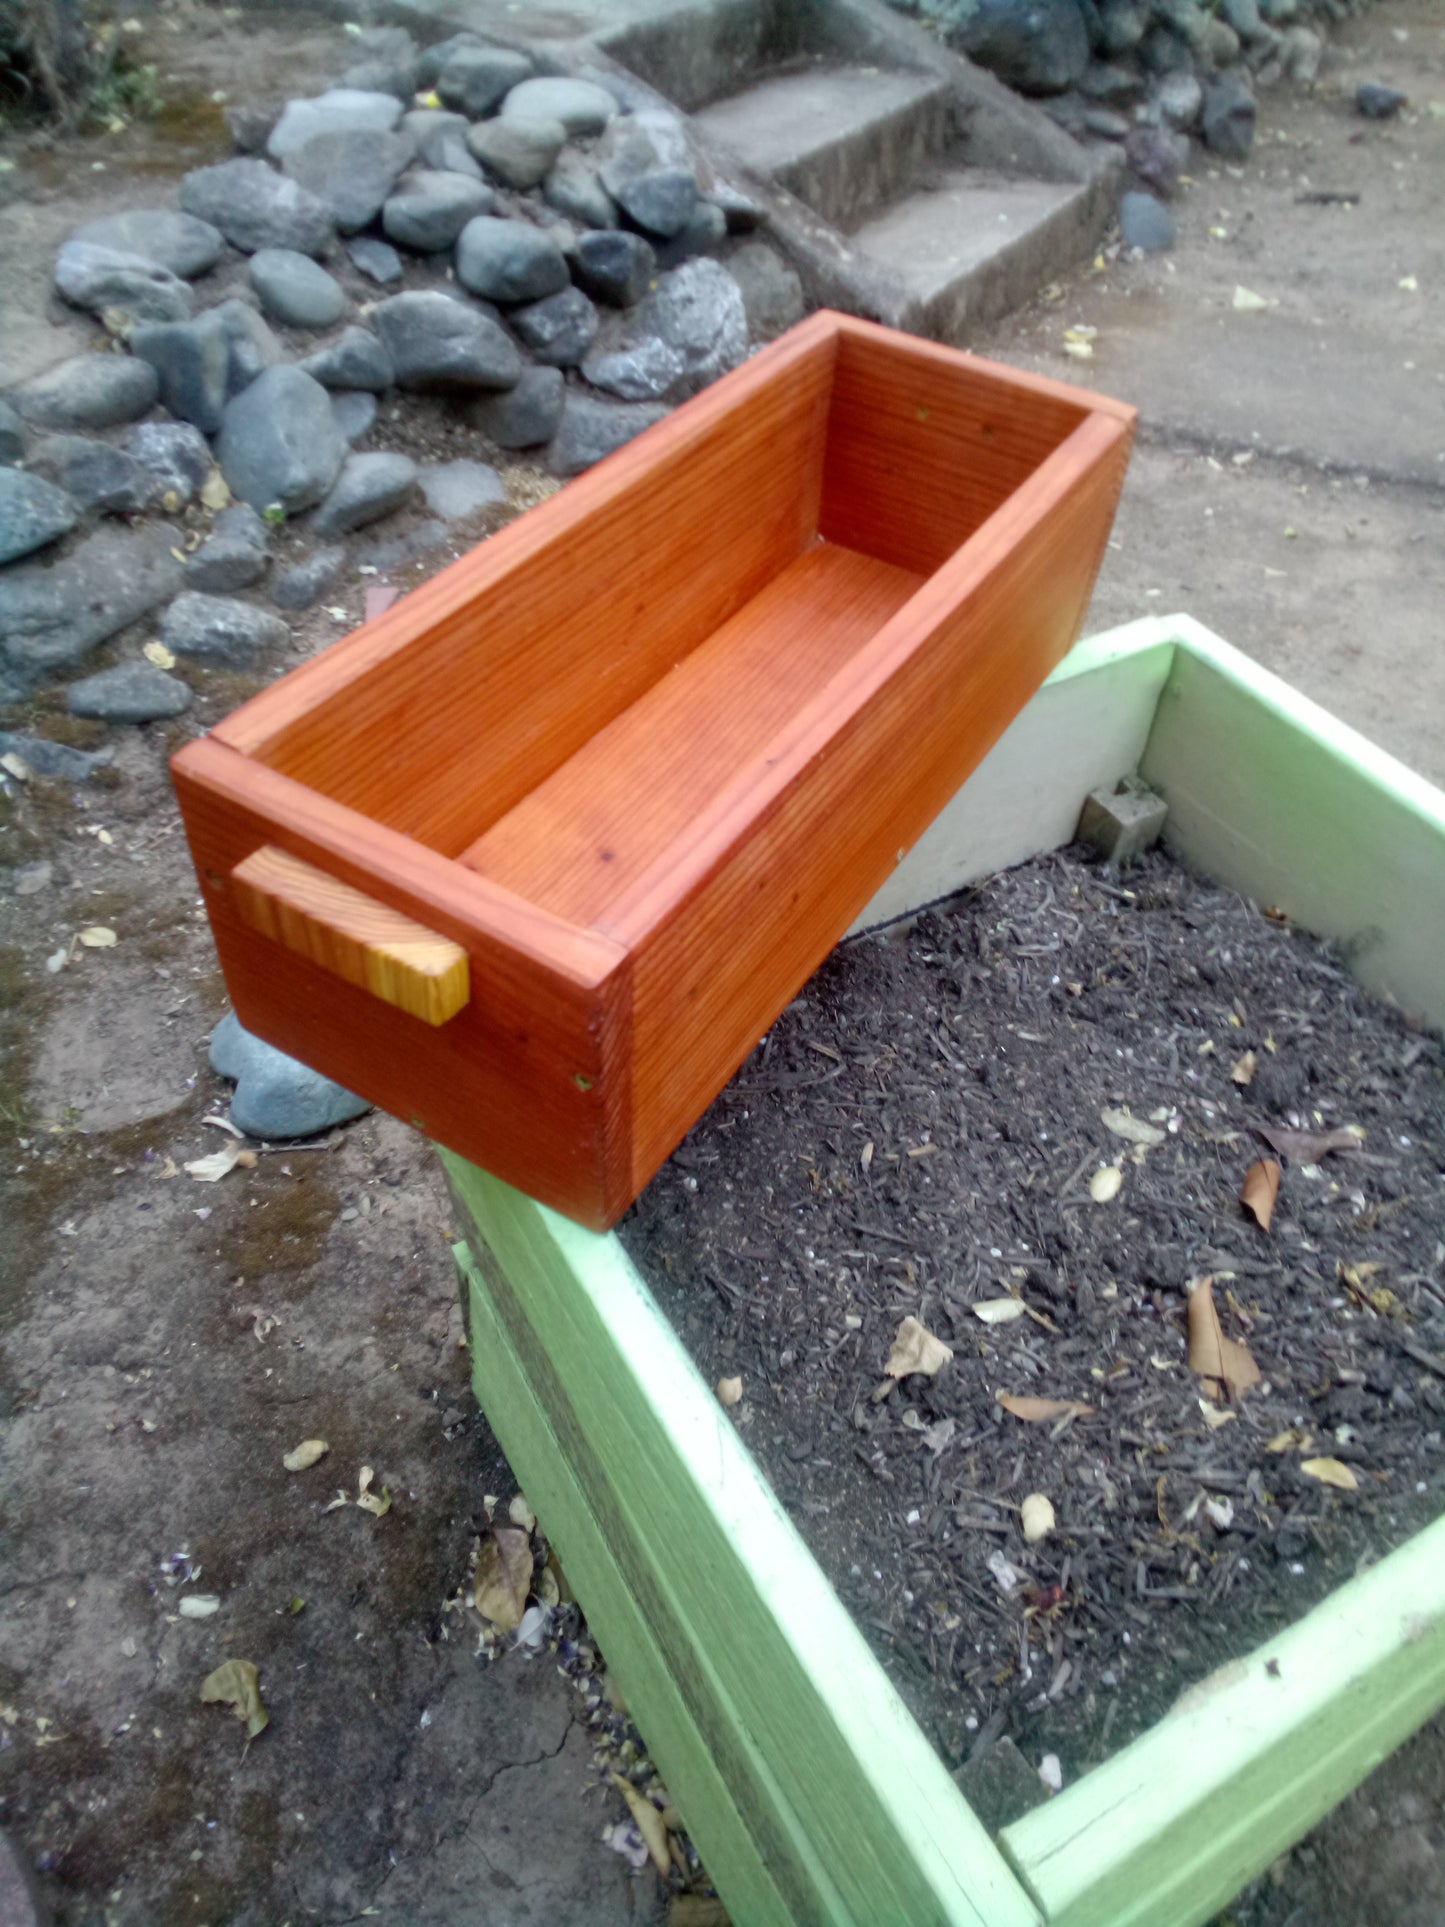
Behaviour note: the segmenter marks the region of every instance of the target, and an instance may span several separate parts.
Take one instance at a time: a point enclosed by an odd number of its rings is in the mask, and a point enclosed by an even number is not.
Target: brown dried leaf
[[[1023,1421],[1032,1423],[1049,1422],[1063,1418],[1080,1418],[1093,1415],[1093,1407],[1077,1401],[1045,1399],[1031,1396],[1021,1396],[998,1393],[996,1402],[1009,1413]]]
[[[1212,1278],[1203,1278],[1194,1286],[1188,1301],[1188,1364],[1193,1372],[1218,1386],[1220,1396],[1236,1401],[1241,1393],[1259,1381],[1260,1373],[1245,1345],[1224,1336],[1212,1295]]]
[[[671,1872],[671,1858],[668,1843],[668,1830],[661,1811],[626,1780],[614,1772],[611,1776],[613,1784],[623,1796],[648,1848],[649,1853],[657,1870],[664,1878]]]
[[[306,1439],[283,1457],[283,1465],[288,1472],[299,1472],[314,1466],[330,1450],[327,1441],[319,1439]]]
[[[253,1739],[269,1724],[269,1715],[261,1700],[257,1667],[244,1659],[230,1659],[213,1671],[202,1684],[200,1697],[203,1702],[229,1704],[246,1724],[248,1740]]]
[[[1322,1132],[1316,1132],[1263,1124],[1257,1124],[1252,1127],[1256,1135],[1264,1139],[1276,1153],[1297,1163],[1315,1163],[1329,1154],[1360,1150],[1363,1134],[1357,1129],[1346,1128]]]
[[[1230,1074],[1232,1081],[1241,1087],[1248,1086],[1253,1080],[1257,1067],[1257,1055],[1252,1049],[1242,1054],[1232,1067]]]
[[[1242,1205],[1255,1219],[1262,1230],[1268,1233],[1281,1179],[1281,1166],[1273,1159],[1262,1159],[1252,1165],[1246,1175],[1240,1196]]]
[[[914,1373],[934,1377],[954,1356],[952,1349],[928,1330],[912,1315],[904,1318],[899,1325],[885,1370],[888,1378],[901,1379]]]
[[[1322,1483],[1342,1490],[1353,1491],[1358,1490],[1358,1482],[1353,1472],[1342,1462],[1330,1456],[1303,1461],[1299,1467],[1302,1472]]]
[[[482,1541],[474,1581],[473,1596],[477,1609],[488,1622],[504,1633],[513,1632],[520,1623],[532,1581],[533,1561],[529,1535],[516,1528],[502,1527],[494,1530]]]
[[[716,1388],[716,1395],[720,1404],[727,1408],[735,1407],[743,1398],[743,1384],[741,1376],[719,1378]]]
[[[1313,1441],[1312,1434],[1293,1427],[1277,1434],[1268,1441],[1265,1449],[1270,1453],[1276,1455],[1292,1451],[1309,1449]]]

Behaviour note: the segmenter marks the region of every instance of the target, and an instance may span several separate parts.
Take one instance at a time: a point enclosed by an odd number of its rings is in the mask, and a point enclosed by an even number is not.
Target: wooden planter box
[[[1445,1702],[1445,1519],[1422,1533],[1267,1644],[1211,1678],[1211,1689],[993,1840],[980,1825],[888,1681],[615,1238],[588,1233],[454,1156],[445,1158],[469,1243],[458,1246],[478,1397],[544,1526],[734,1920],[752,1927],[891,1922],[1012,1927],[1198,1927]],[[1138,770],[1168,798],[1170,844],[1191,866],[1337,940],[1361,979],[1437,1025],[1445,1022],[1445,796],[1186,618],[1155,619],[1080,646],[1037,695],[868,912],[878,922],[1070,839],[1086,791]]]
[[[174,760],[175,782],[228,986],[244,1025],[542,1201],[595,1228],[618,1217],[1076,637],[1110,529],[1134,427],[1132,409],[835,314],[819,314],[364,628],[263,693]]]

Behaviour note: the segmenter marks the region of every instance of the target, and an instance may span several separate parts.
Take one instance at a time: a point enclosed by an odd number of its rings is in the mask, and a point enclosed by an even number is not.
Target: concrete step
[[[879,317],[894,325],[945,340],[962,340],[970,323],[996,317],[1022,302],[1055,270],[1059,260],[1077,251],[1077,231],[1090,188],[1081,183],[1012,177],[981,169],[945,165],[924,186],[900,198],[853,227],[847,239],[875,286],[891,289],[892,312]]]
[[[944,151],[950,136],[950,90],[945,82],[931,74],[848,64],[818,64],[796,71],[769,75],[741,91],[707,105],[693,116],[701,136],[729,150],[750,171],[776,181],[828,222],[843,227],[908,191],[924,167]]]

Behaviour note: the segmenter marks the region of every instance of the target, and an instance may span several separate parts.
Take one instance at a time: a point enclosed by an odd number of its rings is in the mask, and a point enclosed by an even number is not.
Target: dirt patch
[[[1317,941],[1153,857],[1120,881],[1065,853],[1005,874],[903,930],[843,945],[797,1000],[618,1229],[709,1380],[742,1376],[741,1433],[896,1684],[951,1766],[1006,1731],[1031,1759],[1058,1754],[1067,1783],[1155,1721],[1186,1686],[1257,1644],[1439,1512],[1445,1499],[1445,1211],[1445,1048],[1366,996]],[[1264,1382],[1219,1409],[1187,1362],[1186,1297],[1207,1275],[1227,1335],[1248,1345]],[[1241,1183],[1274,1131],[1343,1132],[1334,1151],[1284,1138],[1284,1179],[1268,1235],[1239,1206]],[[915,1317],[955,1352],[938,1377],[883,1375],[903,1317]],[[1087,1416],[1024,1423],[997,1404],[999,1394],[1087,1404]],[[1058,1524],[1041,1544],[1025,1543],[1019,1508],[1035,1492],[1051,1500]],[[1358,1490],[1331,1490],[1302,1469],[1322,1457],[1347,1466]]]

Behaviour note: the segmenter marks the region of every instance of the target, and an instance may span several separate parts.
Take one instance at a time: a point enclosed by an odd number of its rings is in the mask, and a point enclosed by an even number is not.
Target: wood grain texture
[[[675,851],[684,858],[694,822],[749,763],[767,756],[769,746],[827,682],[920,588],[924,578],[837,546],[818,544],[804,552],[732,618],[461,855],[460,861],[577,924],[595,923],[644,875]]]
[[[470,844],[751,599],[816,537],[822,435],[832,370],[831,332],[813,327],[778,353],[771,349],[411,594],[377,621],[250,703],[221,728],[222,740],[367,815],[452,856]]]
[[[1092,417],[1039,475],[953,559],[795,723],[792,739],[775,744],[771,762],[739,770],[732,791],[694,823],[686,865],[644,879],[598,926],[634,954],[634,1186],[644,1185],[922,832],[1069,647],[1079,628],[1122,478],[1130,431]]]
[[[367,821],[209,738],[187,746],[171,765],[186,829],[228,989],[246,1028],[442,1141],[472,1147],[476,1156],[584,1222],[611,1223],[630,1199],[630,959],[614,941],[569,926],[390,830]],[[465,949],[477,995],[446,1025],[437,1028],[378,1004],[373,996],[255,932],[239,915],[229,881],[237,866],[263,845],[275,845],[379,899]]]
[[[736,1921],[829,1927],[1037,1927],[1038,1914],[918,1729],[616,1240],[591,1237],[455,1157],[445,1158],[461,1225],[478,1255],[471,1283],[476,1390],[561,1555],[643,1727]],[[522,1427],[542,1413],[548,1438]]]
[[[826,313],[812,319],[350,639],[264,693],[178,760],[178,780],[222,955],[243,1022],[589,1226],[617,1217],[1076,637],[1116,503],[1134,423],[1131,409]],[[367,1007],[361,993],[249,928],[224,880],[264,844],[289,852],[466,949],[474,995],[443,1030],[454,1056],[418,1040],[429,1027]]]
[[[432,1025],[441,1025],[466,1005],[469,994],[469,965],[465,948],[274,846],[264,846],[238,865],[231,875],[231,891],[239,916],[252,928],[386,1002]]]

